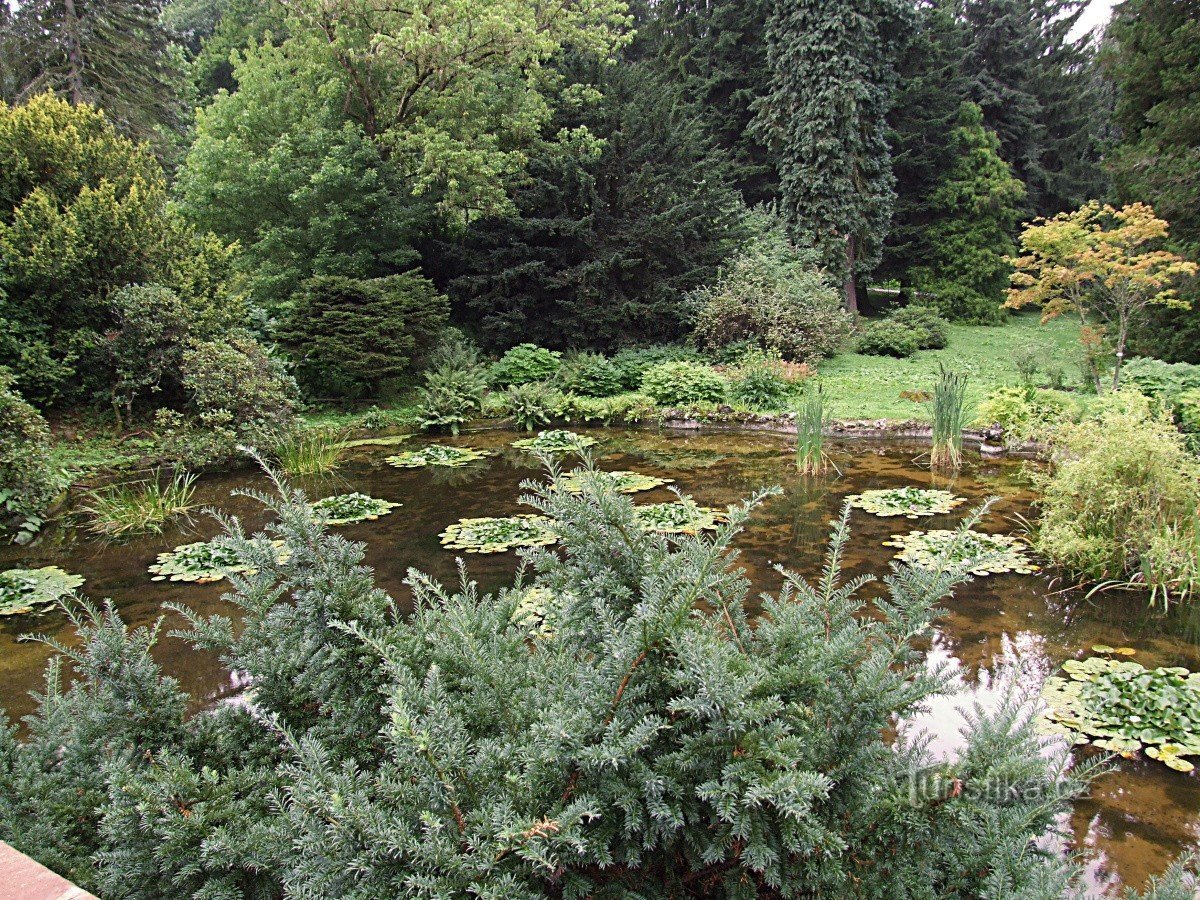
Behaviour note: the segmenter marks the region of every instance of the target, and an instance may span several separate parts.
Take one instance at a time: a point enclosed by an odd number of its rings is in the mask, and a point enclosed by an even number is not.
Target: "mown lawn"
[[[997,386],[1019,384],[1021,379],[1013,358],[1021,348],[1035,347],[1042,370],[1037,382],[1046,381],[1045,370],[1055,368],[1063,371],[1067,388],[1080,386],[1079,322],[1061,318],[1040,326],[1038,313],[1015,315],[1003,326],[951,326],[946,349],[923,351],[906,360],[853,353],[843,354],[821,363],[817,375],[827,396],[831,415],[837,419],[929,419],[930,405],[900,398],[902,391],[932,391],[941,364],[968,377],[968,404],[975,404]]]

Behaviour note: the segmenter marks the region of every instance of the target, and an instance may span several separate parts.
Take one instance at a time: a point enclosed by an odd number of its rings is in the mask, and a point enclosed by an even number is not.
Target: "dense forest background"
[[[1172,250],[1200,257],[1200,4],[1165,0],[1125,0],[1102,35],[1077,34],[1081,0],[873,0],[856,4],[779,0],[567,0],[535,5],[509,0],[390,5],[368,0],[32,0],[0,9],[0,97],[8,104],[0,136],[0,361],[24,397],[43,409],[105,400],[131,413],[148,391],[169,398],[179,365],[132,377],[146,351],[169,331],[202,342],[238,332],[282,354],[314,397],[355,396],[381,389],[351,369],[320,377],[305,348],[383,289],[392,315],[434,316],[444,294],[453,320],[491,351],[529,340],[555,349],[613,349],[684,338],[695,323],[691,292],[713,281],[732,255],[779,222],[839,289],[851,311],[872,312],[867,286],[885,284],[966,323],[999,323],[1020,223],[1075,208],[1087,200],[1148,203],[1171,227]],[[1200,311],[1193,307],[1148,315],[1133,337],[1137,349],[1174,361],[1200,361]],[[421,362],[420,333],[387,357],[389,373],[401,375]],[[361,290],[313,300],[311,279],[328,276],[362,281]],[[163,288],[156,296],[120,293],[130,284]],[[150,316],[158,337],[129,333]]]

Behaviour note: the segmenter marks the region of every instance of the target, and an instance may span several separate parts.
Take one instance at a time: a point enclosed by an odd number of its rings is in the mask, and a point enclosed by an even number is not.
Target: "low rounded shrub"
[[[0,531],[13,531],[19,543],[31,539],[39,530],[44,512],[59,490],[59,478],[50,461],[50,433],[45,419],[13,389],[13,377],[6,371],[0,368]]]
[[[690,362],[669,362],[657,365],[647,371],[642,379],[641,392],[652,398],[656,403],[666,406],[685,406],[706,403],[718,403],[724,398],[727,381],[709,367]]]
[[[888,356],[903,358],[911,356],[920,349],[920,333],[912,327],[889,319],[882,319],[868,323],[863,329],[858,341],[858,352],[869,355]]]
[[[583,352],[569,356],[561,365],[557,374],[557,382],[563,391],[586,397],[611,397],[624,391],[620,370],[601,353]]]
[[[793,385],[786,376],[782,360],[776,355],[759,353],[747,357],[736,370],[729,389],[729,397],[732,402],[757,410],[776,410],[785,406]]]
[[[298,388],[280,360],[274,357],[247,332],[239,332],[224,340],[197,343],[184,352],[182,364],[184,389],[189,393],[192,406],[204,424],[232,430],[240,441],[266,447],[273,444],[276,438],[293,430],[298,402]]]
[[[620,350],[610,361],[616,370],[622,389],[626,391],[636,391],[640,386],[643,376],[650,368],[665,362],[702,362],[701,357],[694,349],[679,345],[659,345],[643,348],[628,348]]]
[[[1065,397],[1050,391],[1026,387],[1010,387],[997,388],[981,401],[977,409],[975,424],[979,426],[999,425],[1004,429],[1006,444],[1044,437],[1049,430],[1064,421],[1070,412],[1071,404]]]
[[[489,369],[489,381],[493,387],[506,387],[538,381],[543,381],[555,375],[561,365],[561,353],[549,350],[530,343],[524,343],[510,349],[496,362]]]
[[[917,333],[918,349],[941,349],[947,347],[949,322],[931,307],[920,305],[909,305],[891,312],[886,318],[891,321],[909,327]]]
[[[1189,441],[1194,449],[1200,449],[1200,388],[1182,392],[1176,399],[1174,407],[1175,417],[1181,431],[1188,435]]]

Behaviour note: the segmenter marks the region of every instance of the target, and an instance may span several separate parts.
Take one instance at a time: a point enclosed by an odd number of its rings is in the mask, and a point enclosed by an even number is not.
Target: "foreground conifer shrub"
[[[587,469],[575,477],[579,491],[534,484],[525,500],[558,523],[561,546],[526,551],[527,568],[511,589],[483,596],[465,574],[453,590],[411,571],[414,612],[402,616],[363,563],[363,546],[326,532],[299,491],[259,497],[276,516],[264,535],[249,537],[231,520],[226,541],[248,571],[230,575],[243,623],[189,613],[188,639],[220,656],[251,685],[242,702],[186,717],[186,696],[149,655],[158,629],[128,631],[113,609],[76,612],[80,648],[64,648],[80,675],[64,690],[55,664],[26,738],[0,729],[0,837],[108,897],[506,897],[1058,897],[1070,885],[1071,869],[1031,848],[1082,781],[1062,774],[1016,699],[970,721],[965,749],[951,763],[935,760],[924,741],[894,727],[947,684],[915,648],[939,601],[966,577],[961,571],[891,570],[869,617],[861,578],[845,581],[839,569],[849,536],[845,514],[835,526],[825,572],[814,585],[789,572],[753,622],[747,611],[748,585],[730,545],[754,502],[733,510],[714,535],[665,537],[635,527],[634,506],[604,478]],[[529,626],[530,596],[536,596],[537,628]]]

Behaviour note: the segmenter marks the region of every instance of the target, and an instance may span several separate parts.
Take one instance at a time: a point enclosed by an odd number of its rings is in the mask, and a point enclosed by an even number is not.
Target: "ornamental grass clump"
[[[188,612],[183,638],[217,655],[253,687],[251,700],[188,716],[194,702],[152,659],[156,629],[127,630],[114,609],[84,608],[77,617],[80,645],[63,646],[78,674],[66,688],[52,669],[44,699],[22,733],[0,728],[0,834],[102,896],[403,897],[817,897],[1060,898],[1074,873],[1068,862],[1030,849],[1080,788],[1086,764],[1064,773],[1065,756],[1049,752],[1017,697],[970,716],[957,755],[942,759],[925,738],[894,727],[954,687],[949,673],[928,665],[921,650],[939,602],[967,577],[963,572],[894,567],[868,594],[866,577],[844,578],[848,510],[835,525],[825,568],[814,583],[781,569],[782,590],[754,600],[732,544],[758,499],[735,508],[712,535],[666,537],[638,528],[631,499],[585,473],[582,493],[530,482],[524,499],[555,524],[558,547],[523,549],[525,566],[510,588],[484,595],[464,572],[453,587],[411,570],[412,613],[402,613],[363,563],[365,546],[326,532],[303,495],[278,482],[279,496],[261,495],[271,523],[253,538],[231,519],[225,541],[239,560],[228,598],[242,619]]]
[[[829,417],[825,408],[824,395],[819,384],[807,389],[795,413],[797,434],[796,453],[796,464],[801,475],[814,475],[824,473],[828,469],[830,462],[824,448],[824,430],[828,423]]]
[[[940,366],[939,379],[934,389],[933,402],[933,419],[931,461],[932,467],[958,470],[962,460],[962,432],[966,422],[965,405],[966,377],[949,371]]]
[[[193,500],[196,476],[185,472],[177,472],[168,480],[163,480],[156,471],[150,479],[102,488],[89,492],[82,508],[89,520],[87,526],[92,533],[113,538],[120,538],[136,534],[161,534],[166,524],[174,518],[189,513],[194,507]]]
[[[336,469],[347,449],[343,434],[328,429],[305,430],[297,431],[275,446],[273,453],[276,462],[282,471],[293,477],[315,476],[329,474]]]

